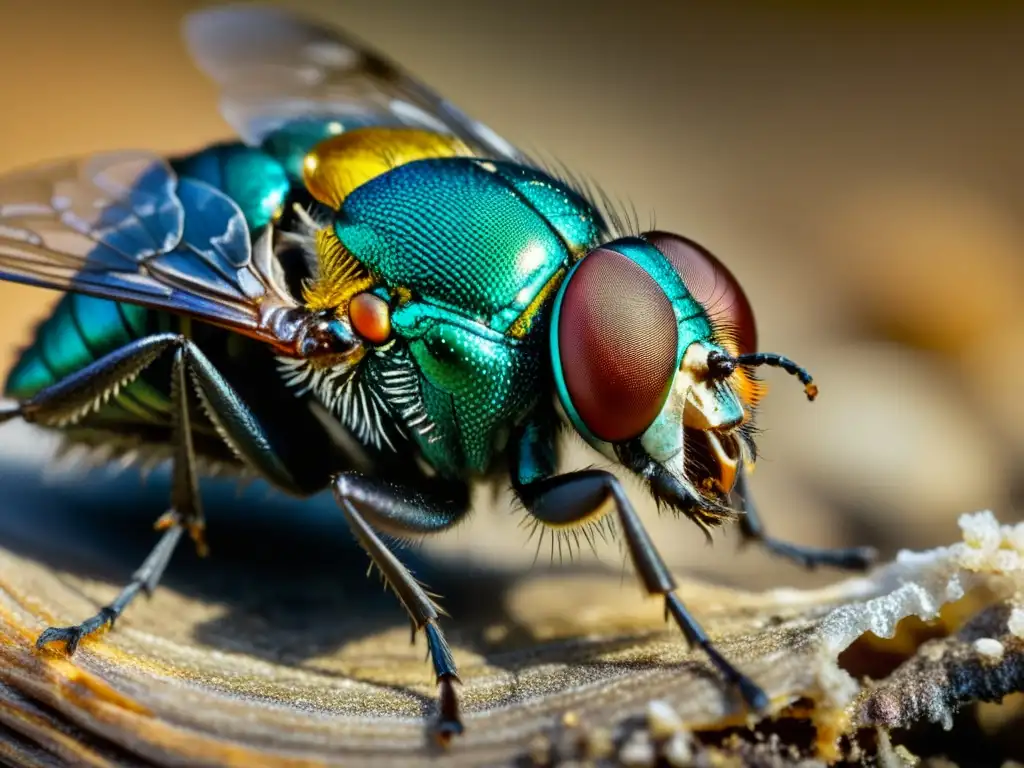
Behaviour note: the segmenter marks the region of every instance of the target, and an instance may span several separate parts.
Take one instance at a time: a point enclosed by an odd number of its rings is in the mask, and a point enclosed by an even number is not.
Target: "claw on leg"
[[[439,687],[439,712],[435,737],[442,746],[447,746],[454,736],[460,735],[465,731],[461,719],[458,701],[454,686],[458,679],[455,675],[446,674],[439,677],[438,681]]]
[[[468,509],[468,492],[464,484],[452,485],[446,481],[427,487],[403,487],[354,473],[342,473],[333,480],[335,497],[352,533],[385,577],[388,584],[402,602],[410,618],[414,639],[417,631],[423,630],[439,689],[439,715],[431,733],[442,747],[465,729],[460,718],[458,700],[454,684],[459,681],[455,661],[438,621],[443,612],[421,585],[383,542],[371,523],[371,519],[390,528],[416,533],[423,532],[424,521],[431,523],[430,530],[441,530],[455,525]]]
[[[103,607],[93,616],[77,625],[59,628],[53,627],[44,630],[37,640],[36,647],[40,649],[52,643],[63,642],[68,656],[73,656],[83,638],[114,627],[114,623],[132,601],[141,593],[151,595],[162,575],[180,539],[183,530],[180,525],[174,525],[165,531],[144,562],[132,576],[131,580],[110,604]]]
[[[53,643],[64,643],[66,655],[70,657],[75,653],[82,639],[88,636],[105,631],[113,627],[118,614],[111,606],[104,606],[97,614],[77,625],[65,627],[49,627],[41,633],[36,642],[36,646],[39,650]]]
[[[195,545],[196,551],[199,557],[207,557],[209,554],[209,547],[206,541],[205,534],[206,527],[204,521],[186,523],[186,528]]]

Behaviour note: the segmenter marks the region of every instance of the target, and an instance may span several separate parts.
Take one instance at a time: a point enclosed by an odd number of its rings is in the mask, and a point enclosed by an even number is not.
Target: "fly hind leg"
[[[282,490],[298,492],[295,481],[272,447],[252,413],[206,357],[191,341],[180,335],[169,333],[145,337],[123,346],[13,407],[0,412],[0,422],[19,416],[28,422],[56,428],[77,422],[131,381],[163,354],[173,351],[171,392],[173,413],[172,438],[174,446],[170,508],[158,521],[157,528],[164,530],[163,536],[117,598],[92,617],[76,626],[46,629],[37,641],[38,647],[61,641],[69,654],[74,652],[83,637],[111,626],[138,594],[154,591],[184,530],[192,535],[201,553],[205,551],[204,520],[200,504],[192,439],[189,403],[193,386],[202,400],[207,414],[225,440],[247,465]]]
[[[353,473],[338,475],[333,484],[334,495],[353,534],[405,608],[412,622],[413,633],[423,629],[439,689],[439,713],[436,735],[443,744],[463,730],[454,683],[459,682],[455,661],[439,623],[442,611],[423,587],[391,551],[381,538],[378,531],[397,537],[419,536],[449,529],[463,519],[469,508],[469,495],[465,483],[437,479],[425,480],[412,487]]]
[[[157,528],[164,531],[159,541],[115,599],[86,620],[74,626],[48,628],[38,637],[37,646],[42,647],[54,643],[63,643],[68,654],[73,654],[84,637],[111,627],[128,606],[140,593],[151,594],[157,586],[184,531],[189,532],[201,554],[205,553],[204,520],[198,492],[189,411],[189,389],[186,378],[185,339],[174,334],[158,334],[135,341],[103,357],[81,370],[42,390],[27,400],[0,414],[2,421],[19,415],[28,422],[48,426],[60,426],[75,423],[112,396],[120,387],[134,379],[160,356],[173,349],[171,396],[173,415],[172,442],[174,448],[170,508],[157,522]]]
[[[113,627],[115,622],[127,607],[141,592],[149,596],[154,591],[180,539],[183,529],[181,525],[174,524],[169,526],[161,538],[140,567],[133,574],[130,581],[110,604],[104,606],[94,615],[76,625],[65,627],[51,627],[44,630],[37,639],[36,646],[42,648],[52,643],[63,643],[67,654],[73,655],[84,637]]]

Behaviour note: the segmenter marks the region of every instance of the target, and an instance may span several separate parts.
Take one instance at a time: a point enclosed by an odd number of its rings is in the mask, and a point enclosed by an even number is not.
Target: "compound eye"
[[[384,344],[391,334],[390,309],[386,301],[371,293],[361,293],[354,296],[349,302],[349,316],[354,330],[361,337],[374,344]]]
[[[731,353],[736,354],[755,352],[757,348],[757,336],[755,320],[751,306],[742,288],[731,272],[715,256],[699,245],[678,235],[664,232],[650,232],[640,236],[653,245],[670,261],[691,294],[708,314],[719,340]]]
[[[600,440],[614,442],[631,439],[641,434],[658,416],[670,391],[676,369],[678,325],[671,303],[662,289],[646,271],[627,257],[607,248],[598,248],[586,256],[572,272],[563,288],[558,314],[555,318],[561,373],[571,405],[587,429]]]

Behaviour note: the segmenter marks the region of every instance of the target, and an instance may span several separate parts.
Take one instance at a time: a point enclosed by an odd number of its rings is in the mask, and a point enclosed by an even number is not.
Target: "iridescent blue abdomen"
[[[24,351],[8,376],[4,393],[7,397],[24,399],[130,342],[152,333],[187,331],[186,324],[177,316],[135,305],[73,293],[62,296],[49,317],[38,327],[34,342]],[[251,230],[257,231],[268,223],[284,202],[289,189],[286,173],[280,163],[262,151],[235,142],[209,146],[196,153],[172,160],[171,165],[180,178],[198,179],[227,193],[241,209]],[[124,387],[94,415],[87,418],[87,423],[124,426],[128,424],[167,425],[171,422],[167,365],[157,364]]]
[[[4,396],[20,399],[29,398],[44,387],[52,384],[145,334],[155,319],[154,314],[138,306],[71,293],[62,297],[51,314],[37,329],[35,342],[25,350],[7,377]],[[121,389],[102,409],[99,415],[103,420],[167,423],[170,405],[165,386],[150,384],[144,376]]]

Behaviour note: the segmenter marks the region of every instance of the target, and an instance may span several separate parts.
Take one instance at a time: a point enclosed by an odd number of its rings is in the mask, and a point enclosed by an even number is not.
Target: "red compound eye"
[[[362,337],[375,344],[381,344],[387,341],[391,333],[390,314],[390,309],[386,301],[371,293],[359,293],[352,298],[349,305],[349,314],[353,329]]]
[[[664,232],[649,232],[641,237],[656,247],[672,264],[692,295],[704,308],[712,322],[721,342],[735,355],[757,351],[757,332],[752,308],[742,288],[731,272],[714,255],[695,243],[680,236]]]
[[[571,403],[585,426],[599,439],[612,442],[630,439],[642,433],[659,414],[670,389],[676,367],[678,327],[671,304],[661,288],[644,269],[625,256],[607,248],[599,248],[586,256],[570,276],[563,292],[557,323],[557,339],[563,377]]]

